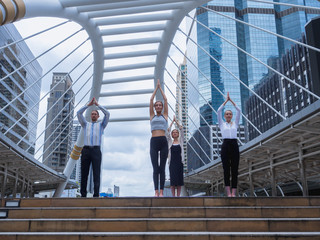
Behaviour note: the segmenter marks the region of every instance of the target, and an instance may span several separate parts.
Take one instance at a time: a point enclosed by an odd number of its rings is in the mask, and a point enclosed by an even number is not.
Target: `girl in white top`
[[[228,197],[235,197],[236,195],[238,175],[239,160],[240,158],[239,151],[239,147],[237,141],[237,130],[239,126],[240,114],[240,109],[236,105],[231,99],[228,91],[227,98],[223,104],[219,108],[217,112],[218,116],[218,121],[221,133],[223,139],[223,143],[221,149],[221,158],[224,171],[224,179],[226,191]],[[233,116],[232,110],[226,110],[224,115],[226,122],[223,121],[222,116],[222,109],[229,100],[232,103],[236,109],[237,112],[236,117],[234,122],[231,121]],[[230,185],[230,169],[231,171],[231,183],[232,191]]]
[[[168,145],[169,151],[168,158],[170,177],[170,181],[172,196],[175,197],[175,196],[179,197],[181,193],[181,188],[184,184],[183,179],[183,165],[184,153],[183,149],[184,139],[184,134],[183,127],[179,124],[177,120],[174,116],[169,128],[168,127],[167,135]],[[171,128],[174,122],[176,122],[179,129],[175,129],[171,131]],[[176,190],[177,188],[177,195],[175,194]],[[171,132],[171,137],[170,135]]]

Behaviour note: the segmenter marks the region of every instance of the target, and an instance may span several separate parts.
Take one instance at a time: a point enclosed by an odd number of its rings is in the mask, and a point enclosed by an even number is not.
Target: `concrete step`
[[[153,218],[143,219],[139,218],[105,219],[93,219],[88,219],[4,219],[0,219],[0,232],[115,232],[152,232],[156,231],[173,232],[177,231],[194,232],[212,231],[215,232],[288,232],[292,231],[299,232],[320,232],[320,218]]]
[[[242,240],[246,239],[271,240],[286,240],[291,239],[299,240],[320,239],[320,197],[252,198],[212,198],[208,197],[190,198],[82,198],[22,199],[10,200],[6,199],[1,201],[0,216],[0,240],[65,240],[96,240],[100,239],[113,240],[209,240]]]
[[[244,198],[232,198],[194,197],[168,198],[152,198],[154,197],[144,198],[135,197],[133,198],[40,198],[19,199],[20,207],[125,207],[198,207],[230,206],[320,206],[320,197],[288,197]]]
[[[43,207],[39,208],[31,207],[9,208],[3,209],[7,214],[3,213],[3,218],[21,219],[52,218],[185,218],[183,217],[192,218],[241,218],[275,218],[279,217],[294,218],[305,218],[309,217],[314,218],[320,217],[320,206],[309,206],[305,207],[301,206],[285,206],[251,207],[229,206],[225,207],[221,206],[219,207],[116,207],[112,208],[108,207]]]
[[[276,232],[250,233],[236,232],[232,233],[228,232],[151,232],[153,233],[147,232],[128,233],[116,232],[90,233],[86,232],[54,233],[32,233],[25,232],[21,233],[0,233],[0,240],[71,240],[101,240],[99,239],[108,240],[319,240],[320,232],[314,232],[311,233],[307,232],[299,233],[293,232]]]

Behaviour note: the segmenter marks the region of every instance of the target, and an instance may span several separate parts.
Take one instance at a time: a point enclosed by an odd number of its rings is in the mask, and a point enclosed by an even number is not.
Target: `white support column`
[[[282,189],[279,185],[276,185],[280,192],[283,198],[285,195]]]
[[[298,146],[299,154],[299,164],[300,176],[300,180],[301,182],[303,195],[304,197],[308,196],[308,186],[306,177],[305,166],[305,162],[303,156],[303,150],[301,145]]]
[[[26,197],[26,181],[27,181],[24,175],[22,178],[21,196],[21,198]]]
[[[16,169],[15,175],[14,186],[13,193],[12,194],[14,198],[16,198],[18,183],[19,174],[18,176],[18,170]]]
[[[74,146],[72,153],[71,153],[68,161],[63,173],[67,178],[67,180],[59,185],[54,194],[53,197],[60,197],[65,188],[73,170],[76,164],[79,160],[84,143],[84,132],[82,127],[81,129],[76,143]]]
[[[4,169],[3,180],[1,188],[1,197],[4,198],[5,196],[5,192],[7,180],[8,174],[8,168],[7,170],[8,166],[8,163],[5,163],[4,165]]]
[[[30,188],[29,197],[34,197],[34,187],[32,182],[30,182]]]
[[[249,178],[250,192],[250,196],[254,196],[254,187],[253,180],[254,182],[253,176],[252,169],[253,171],[252,165],[252,161],[248,160],[247,159],[248,163]]]
[[[273,165],[274,164],[272,156],[272,155],[269,151],[269,155],[268,158],[269,156],[270,170],[270,174],[271,172],[270,177],[271,179],[270,180],[272,192],[272,196],[274,197],[277,196],[276,184],[275,169]]]

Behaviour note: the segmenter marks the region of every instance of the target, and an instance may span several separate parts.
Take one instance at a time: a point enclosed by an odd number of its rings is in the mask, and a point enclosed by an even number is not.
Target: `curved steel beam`
[[[157,79],[160,79],[162,89],[164,89],[163,79],[165,67],[167,59],[171,44],[176,33],[179,27],[179,26],[186,15],[188,13],[197,7],[210,1],[206,0],[199,0],[197,1],[190,1],[185,3],[183,8],[182,9],[174,10],[173,14],[172,15],[174,16],[173,20],[167,22],[166,30],[164,32],[162,36],[162,40],[159,46],[158,53],[156,61],[156,65],[154,73],[155,78],[154,81],[154,86],[156,86]],[[158,91],[156,96],[158,100],[163,98],[162,97]]]
[[[90,98],[95,97],[98,99],[100,93],[103,74],[104,58],[104,52],[100,50],[103,49],[103,44],[100,31],[93,21],[88,17],[86,13],[79,13],[75,7],[65,8],[62,5],[59,0],[52,0],[48,1],[38,0],[25,0],[26,11],[25,18],[42,17],[55,17],[68,19],[73,21],[77,23],[83,27],[86,31],[90,39],[92,44],[94,63],[92,88]]]

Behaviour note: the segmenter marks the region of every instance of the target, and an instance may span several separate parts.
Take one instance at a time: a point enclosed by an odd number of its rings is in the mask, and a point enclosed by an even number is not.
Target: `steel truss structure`
[[[1,2],[0,11],[0,24],[5,24],[25,18],[44,17],[54,17],[63,18],[78,23],[87,33],[92,46],[93,60],[93,67],[92,84],[89,97],[104,98],[122,96],[151,94],[155,89],[136,89],[111,92],[105,92],[102,87],[112,84],[137,83],[150,80],[154,86],[159,78],[163,89],[166,85],[163,80],[170,48],[173,44],[173,40],[183,20],[192,10],[205,4],[209,0],[46,0],[7,0]],[[239,170],[239,191],[250,189],[250,195],[254,195],[254,188],[259,187],[263,188],[266,184],[271,186],[273,196],[277,194],[277,183],[285,182],[289,179],[299,184],[304,195],[308,194],[308,181],[319,179],[320,171],[319,157],[320,145],[319,141],[320,111],[319,100],[294,116],[284,121],[255,139],[241,147],[241,162]],[[36,161],[28,153],[24,153],[4,136],[0,136],[3,141],[0,151],[4,153],[0,160],[0,167],[2,187],[1,194],[5,194],[7,188],[14,189],[13,194],[17,192],[19,187],[26,196],[30,196],[35,191],[45,188],[54,188],[59,184],[54,196],[59,197],[67,185],[72,170],[80,155],[83,144],[81,133],[71,154],[63,175],[60,175]],[[186,185],[194,188],[209,187],[217,191],[224,181],[220,159],[213,161],[201,168],[187,174],[186,179]],[[148,107],[148,103],[131,103],[108,106],[109,109],[131,109]],[[130,71],[139,70],[134,76],[130,75],[121,78],[105,77],[114,73]],[[148,116],[134,116],[136,117],[112,119],[116,121],[149,120]],[[149,50],[135,50],[140,45],[151,45]],[[124,47],[132,50],[126,52],[109,50]],[[137,60],[145,57],[153,57],[154,60],[142,62]],[[117,60],[120,64],[113,66],[108,63],[112,60]],[[153,74],[145,74],[144,69],[153,69]],[[130,59],[132,64],[122,63],[121,59]],[[130,36],[124,40],[109,40],[120,38],[125,35]],[[243,50],[237,48],[249,56],[260,61]],[[306,45],[319,53],[319,49]],[[273,71],[267,64],[260,62]],[[162,99],[160,93],[156,99]],[[147,34],[152,34],[147,37],[142,35]]]
[[[251,196],[255,196],[254,189],[264,189],[268,186],[272,191],[265,194],[268,196],[277,196],[277,188],[281,188],[278,184],[292,182],[296,182],[301,190],[301,195],[308,196],[308,184],[313,182],[319,185],[320,173],[320,160],[319,156],[320,152],[320,100],[307,107],[292,117],[284,121],[246,144],[240,148],[239,183],[239,192],[244,194],[248,188]],[[187,186],[204,190],[209,187],[218,194],[221,190],[223,185],[223,172],[221,160],[219,159],[203,167],[188,173],[185,179]],[[280,190],[283,196],[285,191]]]

